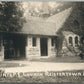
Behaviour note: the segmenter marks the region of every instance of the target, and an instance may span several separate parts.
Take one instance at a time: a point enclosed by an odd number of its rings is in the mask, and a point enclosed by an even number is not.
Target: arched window
[[[72,38],[73,37],[69,37],[69,45],[73,46],[71,45],[73,45]]]
[[[82,38],[80,40],[83,45],[84,43],[84,37],[80,37]]]
[[[75,44],[78,45],[78,37],[76,35],[75,40]]]

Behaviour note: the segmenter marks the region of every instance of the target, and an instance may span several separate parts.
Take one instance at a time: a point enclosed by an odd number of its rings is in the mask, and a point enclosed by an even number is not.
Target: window
[[[52,38],[51,41],[51,45],[54,46],[54,38]]]
[[[78,45],[78,37],[76,35],[75,40],[75,44]]]
[[[33,37],[32,42],[33,44],[31,45],[36,46],[36,39],[37,38]]]
[[[84,43],[84,37],[80,37],[82,38],[80,40],[83,45]]]
[[[73,44],[72,41],[72,37],[69,37],[69,44],[72,45]]]

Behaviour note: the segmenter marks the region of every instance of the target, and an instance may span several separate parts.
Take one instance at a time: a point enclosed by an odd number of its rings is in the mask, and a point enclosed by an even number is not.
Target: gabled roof
[[[59,13],[52,16],[47,19],[46,22],[49,22],[57,24],[56,25],[56,31],[57,33],[58,29],[62,28],[62,27],[67,19],[71,13],[72,9],[72,7],[69,8],[64,10],[65,11],[59,12]]]
[[[62,27],[66,20],[69,16],[71,12],[72,8],[69,8],[61,12],[59,12],[59,13],[48,18],[43,20],[43,19],[36,20],[38,19],[35,20],[35,17],[33,21],[33,18],[28,20],[27,19],[27,23],[25,23],[22,29],[22,33],[28,34],[32,34],[43,35],[47,35],[56,36],[56,32]]]

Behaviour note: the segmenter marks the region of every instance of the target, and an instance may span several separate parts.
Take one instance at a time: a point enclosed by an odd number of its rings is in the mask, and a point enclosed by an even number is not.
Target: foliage
[[[59,31],[59,32],[64,31],[70,31],[75,33],[81,36],[82,35],[84,35],[84,18],[83,20],[84,16],[84,3],[78,2],[80,3],[75,3],[73,7],[73,9],[70,16],[69,17],[63,26]]]
[[[55,40],[55,50],[56,48],[57,52],[56,51],[57,57],[59,53],[62,48],[63,41],[64,37],[62,33],[58,34],[58,36]]]
[[[65,23],[62,27],[58,32],[58,33],[60,36],[60,37],[64,36],[60,33],[62,33],[62,31],[70,31],[74,33],[79,35],[81,37],[82,36],[83,37],[82,41],[84,41],[84,3],[81,2],[77,3],[75,2],[73,6],[73,9],[69,17]],[[81,47],[80,45],[79,50],[84,52],[84,49],[82,45]],[[62,41],[62,40],[61,39],[61,41]]]
[[[0,5],[0,30],[3,31],[9,31],[7,32],[14,31],[18,31],[22,28],[23,24],[25,21],[23,17],[23,11],[22,11],[20,2],[1,2]]]

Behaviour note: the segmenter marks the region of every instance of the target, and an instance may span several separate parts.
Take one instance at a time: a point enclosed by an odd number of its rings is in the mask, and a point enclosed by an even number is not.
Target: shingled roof
[[[28,19],[26,23],[24,25],[22,29],[22,32],[25,34],[32,34],[37,35],[35,34],[40,35],[45,35],[56,36],[56,31],[57,33],[58,29],[60,29],[65,22],[66,20],[69,16],[71,12],[71,9],[73,8],[69,8],[61,12],[59,12],[59,13],[48,18],[43,20],[44,19],[40,20],[42,19],[38,20],[33,19],[35,20],[31,19],[33,20]]]
[[[21,31],[28,34],[32,34],[43,35],[56,35],[55,31],[56,29],[56,24],[47,22],[41,22],[29,20],[29,22],[25,24],[23,30]]]
[[[64,10],[65,11],[59,12],[59,13],[48,18],[46,22],[49,22],[57,24],[56,25],[56,31],[54,32],[57,32],[61,27],[62,29],[62,27],[67,19],[70,15],[72,10],[72,7],[69,8]]]

